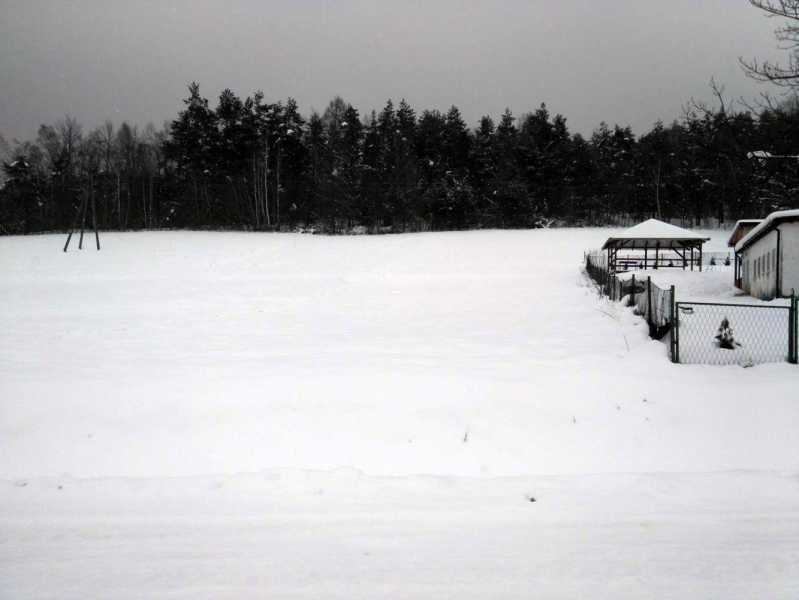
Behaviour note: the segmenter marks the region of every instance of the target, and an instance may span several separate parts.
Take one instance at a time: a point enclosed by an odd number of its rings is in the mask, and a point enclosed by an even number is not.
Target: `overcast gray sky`
[[[708,99],[711,75],[726,86],[728,95],[753,97],[764,88],[745,78],[737,63],[738,56],[780,57],[772,33],[778,22],[765,18],[745,0],[392,0],[127,0],[0,0],[0,131],[8,138],[33,138],[39,125],[72,113],[89,129],[106,120],[159,124],[178,113],[189,81],[198,80],[205,95],[214,99],[224,86],[244,95],[261,88],[271,100],[294,96],[306,114],[312,107],[321,111],[336,93],[364,112],[382,107],[387,98],[406,98],[417,110],[458,105],[471,126],[485,113],[497,117],[507,105],[518,115],[546,102],[552,111],[565,114],[571,130],[589,133],[602,121],[630,124],[639,134],[657,120],[672,121],[688,98]]]

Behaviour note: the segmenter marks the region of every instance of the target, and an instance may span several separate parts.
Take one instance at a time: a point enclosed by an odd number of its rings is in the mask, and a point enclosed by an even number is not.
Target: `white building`
[[[770,299],[789,296],[794,292],[799,293],[799,209],[774,212],[741,238],[735,246],[736,255],[740,270],[740,278],[735,282],[740,288],[756,298]]]
[[[740,220],[736,223],[727,245],[734,250],[739,241],[756,227],[763,222],[763,219],[747,219]],[[735,274],[734,279],[734,283],[737,288],[743,289],[741,257],[735,254],[734,268]]]

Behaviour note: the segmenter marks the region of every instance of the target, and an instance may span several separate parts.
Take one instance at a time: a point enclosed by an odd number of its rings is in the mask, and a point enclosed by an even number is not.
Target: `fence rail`
[[[673,285],[670,289],[661,288],[651,281],[651,277],[637,278],[633,275],[628,279],[621,279],[616,275],[610,273],[607,267],[607,259],[603,253],[591,252],[586,254],[586,271],[595,282],[603,294],[613,301],[620,301],[629,295],[629,305],[635,307],[634,312],[640,316],[644,317],[649,327],[650,338],[661,339],[671,330],[672,318],[672,304],[675,298]]]
[[[794,361],[795,347],[793,343],[792,322],[795,318],[793,306],[773,306],[769,305],[675,302],[675,326],[674,361],[684,364],[704,364],[719,365],[738,364],[744,366],[775,362]]]
[[[628,305],[634,307],[634,312],[647,320],[651,338],[662,339],[669,333],[670,356],[673,362],[685,364],[699,364],[722,365],[737,364],[745,366],[773,362],[799,363],[799,297],[792,297],[789,306],[696,302],[677,302],[674,285],[669,289],[664,289],[651,282],[651,277],[622,279],[609,271],[606,258],[600,252],[590,252],[585,255],[586,271],[595,282],[601,292],[614,302],[627,298]]]

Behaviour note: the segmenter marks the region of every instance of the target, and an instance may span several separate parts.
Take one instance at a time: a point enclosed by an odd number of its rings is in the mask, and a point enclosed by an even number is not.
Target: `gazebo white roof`
[[[699,247],[710,239],[694,232],[654,219],[650,219],[609,238],[604,244],[602,249],[613,248],[640,249],[655,248],[666,249]]]

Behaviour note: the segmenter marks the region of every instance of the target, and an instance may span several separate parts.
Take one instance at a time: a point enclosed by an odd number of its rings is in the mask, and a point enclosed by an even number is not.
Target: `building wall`
[[[776,227],[780,230],[780,256],[776,255],[778,233],[776,229],[765,236],[749,247],[741,254],[743,261],[743,290],[757,298],[771,299],[780,296],[789,296],[794,289],[799,294],[799,222],[782,223]],[[776,260],[780,263],[781,290],[778,290]]]
[[[791,222],[778,225],[782,233],[781,238],[782,268],[782,295],[787,296],[791,294],[792,289],[799,293],[799,222]]]
[[[742,254],[744,265],[743,289],[756,298],[762,298],[771,299],[777,296],[777,270],[776,266],[777,232],[772,230],[765,236],[744,250]]]

